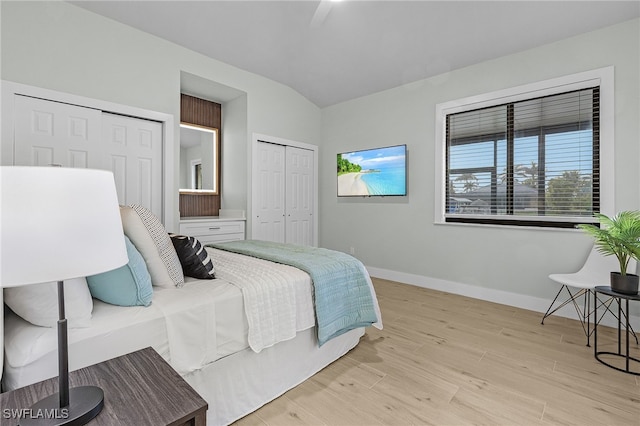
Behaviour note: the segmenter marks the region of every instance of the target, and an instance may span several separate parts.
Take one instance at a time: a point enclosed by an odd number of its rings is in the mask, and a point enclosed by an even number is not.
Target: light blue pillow
[[[92,296],[107,303],[122,306],[148,306],[151,304],[153,293],[151,278],[146,266],[144,259],[129,238],[125,235],[125,243],[129,260],[128,264],[108,272],[86,277],[90,292]]]

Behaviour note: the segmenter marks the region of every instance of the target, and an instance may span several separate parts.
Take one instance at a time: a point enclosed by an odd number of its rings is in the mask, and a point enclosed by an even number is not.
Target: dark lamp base
[[[49,426],[58,425],[84,425],[99,414],[103,407],[104,403],[104,393],[99,387],[91,386],[82,386],[69,389],[69,406],[61,408],[59,406],[59,393],[55,393],[39,401],[25,411],[25,418],[20,419],[20,426],[37,425],[45,425]]]

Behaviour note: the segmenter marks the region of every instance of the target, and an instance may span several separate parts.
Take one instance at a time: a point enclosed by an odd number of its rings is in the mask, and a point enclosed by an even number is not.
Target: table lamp
[[[103,389],[93,386],[69,387],[67,321],[65,317],[64,280],[92,275],[118,268],[128,262],[113,175],[110,171],[53,167],[0,166],[0,288],[21,286],[47,282],[57,282],[59,319],[57,323],[58,345],[59,392],[42,399],[31,407],[31,412],[59,413],[53,418],[23,418],[19,424],[83,425],[100,413],[104,403]]]

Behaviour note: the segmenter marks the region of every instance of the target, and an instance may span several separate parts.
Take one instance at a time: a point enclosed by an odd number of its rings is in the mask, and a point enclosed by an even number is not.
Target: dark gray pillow
[[[173,234],[169,234],[183,270],[184,275],[200,279],[211,279],[215,278],[215,274],[213,262],[205,248],[196,238],[192,237]]]

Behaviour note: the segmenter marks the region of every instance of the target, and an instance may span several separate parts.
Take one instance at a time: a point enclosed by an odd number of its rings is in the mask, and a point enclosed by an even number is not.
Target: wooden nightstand
[[[98,416],[88,424],[92,426],[137,425],[205,426],[208,403],[151,347],[144,349],[75,371],[70,373],[70,386],[95,385],[103,389],[105,395],[104,407]],[[17,410],[27,409],[34,403],[58,390],[58,379],[53,378],[0,395],[0,425],[5,426],[19,425],[18,419],[11,415]]]

